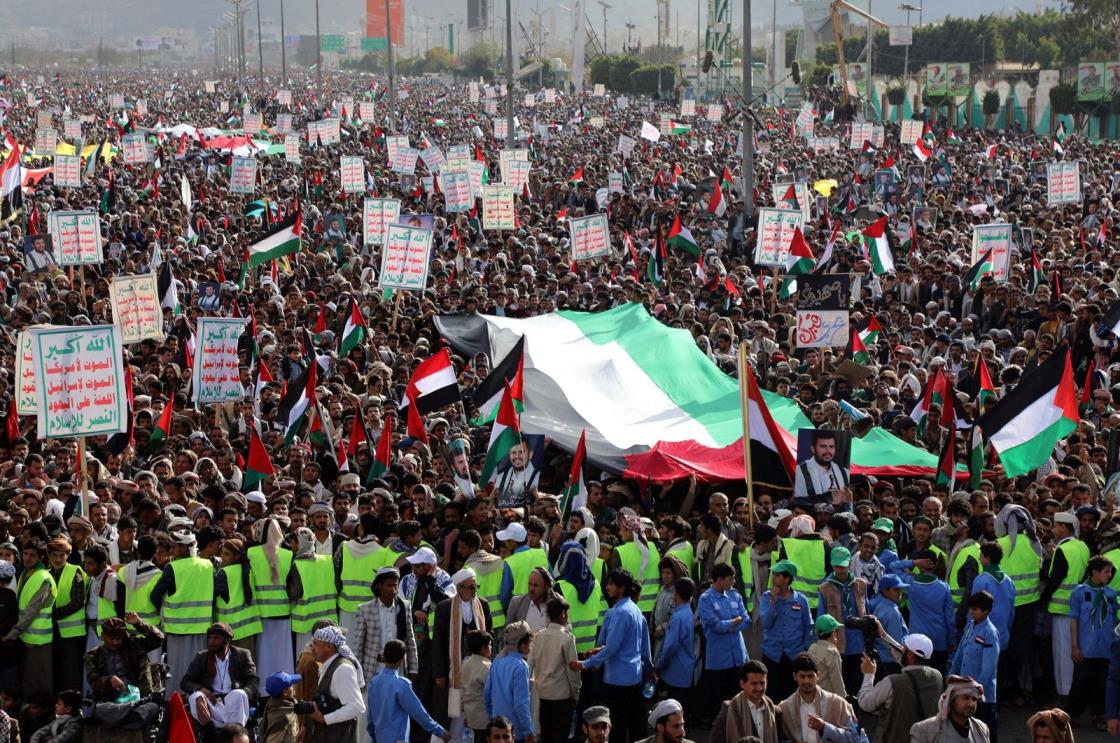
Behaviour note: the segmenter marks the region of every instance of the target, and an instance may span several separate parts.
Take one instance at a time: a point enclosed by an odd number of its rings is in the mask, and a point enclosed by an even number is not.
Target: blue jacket
[[[915,581],[910,573],[906,573],[901,576],[909,585],[908,596],[910,613],[909,618],[909,631],[926,635],[931,640],[935,651],[947,651],[950,646],[956,645],[957,633],[953,603],[949,587],[944,581],[938,579],[930,582]]]
[[[1117,593],[1107,585],[1100,590],[1104,606],[1093,612],[1095,588],[1083,582],[1074,588],[1070,597],[1071,617],[1078,622],[1078,644],[1083,657],[1100,659],[1109,657],[1116,624],[1117,604]]]
[[[1116,636],[1110,646],[1110,659],[1107,676],[1105,700],[1106,707],[1105,712],[1105,719],[1120,719],[1120,636]]]
[[[1000,633],[1000,650],[1006,650],[1010,635],[1010,629],[1014,618],[1015,608],[1015,586],[1010,576],[1004,575],[1002,581],[998,581],[994,575],[986,571],[979,574],[972,583],[972,594],[985,591],[992,595],[994,602],[989,618]],[[1107,644],[1104,651],[1107,652]]]
[[[802,593],[795,591],[787,598],[779,598],[777,603],[773,603],[771,597],[772,591],[766,591],[760,598],[760,617],[763,627],[762,650],[764,655],[771,660],[780,661],[785,656],[792,659],[808,648],[812,641],[812,632],[813,618],[806,598]]]
[[[646,670],[652,668],[652,661],[648,626],[638,607],[628,598],[623,598],[607,611],[604,617],[598,640],[601,650],[583,663],[584,668],[590,670],[604,668],[604,683],[620,686],[633,686],[641,683]]]
[[[996,691],[996,677],[1000,650],[999,645],[999,632],[988,617],[977,626],[970,617],[959,646],[953,658],[949,671],[953,675],[969,676],[983,686],[985,703],[993,703],[997,702]]]
[[[737,668],[745,664],[748,659],[743,633],[750,626],[751,620],[746,610],[740,593],[732,589],[722,594],[714,588],[710,588],[701,595],[698,604],[698,611],[706,639],[705,668],[712,670]],[[732,623],[737,616],[743,620],[737,624]]]
[[[873,602],[871,608],[872,614],[879,619],[880,623],[889,636],[901,643],[909,631],[897,604],[880,594]],[[876,646],[881,658],[885,660],[891,658],[889,647],[882,639],[876,641]]]
[[[413,690],[411,681],[399,675],[397,669],[385,668],[372,679],[367,688],[367,731],[371,739],[379,743],[392,743],[409,740],[410,720],[415,719],[422,728],[433,735],[442,736],[446,732],[427,712]]]
[[[487,714],[491,719],[497,716],[504,716],[512,721],[514,740],[523,740],[527,735],[535,734],[530,705],[530,670],[523,654],[513,651],[501,655],[493,660],[484,688],[484,700]]]
[[[666,684],[676,687],[692,687],[696,659],[693,639],[694,617],[689,604],[683,604],[674,608],[670,618],[669,625],[661,645],[656,665],[657,670],[661,678]]]

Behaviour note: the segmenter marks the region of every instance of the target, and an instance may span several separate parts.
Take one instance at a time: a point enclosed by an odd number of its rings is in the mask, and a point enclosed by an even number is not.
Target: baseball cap
[[[586,709],[583,714],[583,721],[587,724],[592,725],[605,722],[610,724],[610,710],[604,706],[593,706]]]
[[[844,547],[834,547],[830,553],[830,564],[833,566],[849,566],[851,559],[851,554],[850,550]]]
[[[823,614],[815,621],[815,630],[818,637],[823,637],[837,630],[841,625],[835,618],[828,614]]]
[[[771,573],[784,573],[795,579],[797,575],[797,565],[788,559],[786,560],[782,560],[775,564],[771,569]]]
[[[872,526],[872,530],[876,531],[893,532],[894,528],[894,523],[888,518],[882,517],[875,520]]]
[[[279,696],[284,690],[297,683],[302,681],[302,676],[298,674],[292,674],[284,672],[276,672],[267,678],[265,684],[265,689],[268,696],[273,697]]]
[[[425,564],[436,565],[438,561],[435,553],[430,547],[420,547],[415,553],[407,557],[406,561],[414,565]]]
[[[918,633],[914,633],[906,636],[903,640],[903,645],[917,656],[927,660],[931,658],[934,651],[932,641],[926,635]]]
[[[522,542],[526,541],[527,535],[526,529],[520,522],[511,522],[506,528],[497,532],[495,536],[499,540],[505,541],[510,540],[518,542]]]
[[[899,576],[892,574],[885,574],[879,579],[878,588],[881,593],[883,590],[896,589],[894,588],[902,589],[906,587],[905,584]]]

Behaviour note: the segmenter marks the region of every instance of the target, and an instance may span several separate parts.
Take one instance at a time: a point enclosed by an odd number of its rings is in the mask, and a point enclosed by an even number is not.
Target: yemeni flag
[[[174,407],[171,400],[169,400],[152,430],[150,435],[148,449],[148,456],[151,456],[161,448],[162,442],[170,436]]]
[[[179,304],[176,285],[169,260],[165,261],[161,264],[157,279],[157,288],[162,309],[171,309],[173,314],[177,315],[181,314],[181,308]]]
[[[893,273],[895,269],[889,235],[888,217],[885,215],[862,231],[862,235],[872,261],[874,274],[879,275]]]
[[[1057,442],[1074,431],[1080,419],[1069,348],[1063,348],[1036,369],[1024,375],[1019,383],[1001,400],[978,421],[984,435],[996,451],[1008,477],[1013,477],[1031,472],[1046,462],[1051,456]]]
[[[863,342],[858,331],[854,329],[851,335],[851,358],[854,363],[868,366],[871,362],[871,356]]]
[[[777,424],[774,419],[749,364],[740,364],[744,367],[747,392],[751,463],[752,471],[749,475],[753,481],[782,486],[792,484],[794,478],[796,438]],[[739,442],[740,448],[742,440],[740,435]]]
[[[707,211],[717,217],[723,217],[727,210],[727,204],[719,181],[715,181],[713,191],[707,205]]]
[[[449,350],[444,347],[418,365],[407,385],[401,408],[409,406],[415,400],[420,415],[426,415],[442,408],[460,401],[460,395],[455,370],[452,363]]]
[[[969,490],[975,490],[979,488],[983,477],[984,455],[983,433],[979,425],[973,425],[969,431],[968,448]]]
[[[16,217],[22,208],[22,192],[23,170],[21,163],[21,151],[17,143],[8,134],[7,141],[10,151],[7,158],[0,166],[0,224],[5,223]]]
[[[298,253],[302,246],[301,240],[302,226],[301,210],[297,207],[289,217],[276,223],[274,227],[258,240],[249,246],[249,267],[254,267],[285,256]]]
[[[1040,261],[1036,252],[1032,246],[1030,253],[1031,271],[1028,282],[1029,293],[1034,294],[1038,287],[1046,283],[1046,277]]]
[[[982,356],[977,356],[978,385],[977,402],[977,409],[978,413],[983,413],[987,408],[989,403],[994,402],[995,398],[995,389],[991,379],[987,365]]]
[[[678,212],[675,216],[667,238],[667,244],[674,247],[684,250],[696,258],[700,258],[700,252],[698,244],[688,228],[683,225]]]
[[[963,283],[970,290],[975,292],[979,287],[981,282],[984,277],[994,275],[994,269],[991,258],[993,250],[989,248],[981,257],[966,273],[963,278]]]
[[[429,438],[424,421],[421,415],[418,411],[418,406],[414,404],[408,404],[406,414],[406,434],[410,437],[419,441],[427,445],[429,442]],[[415,402],[410,398],[409,403]]]
[[[796,279],[791,276],[806,275],[812,273],[816,265],[816,261],[809,246],[804,237],[799,227],[795,227],[786,261],[786,275],[780,289],[780,294],[783,299],[792,296],[797,290]]]
[[[287,390],[279,402],[277,409],[276,420],[283,426],[286,446],[290,446],[299,430],[308,417],[315,402],[315,391],[317,384],[317,363],[312,361],[305,370],[288,384]]]
[[[275,475],[275,469],[270,456],[261,439],[258,432],[255,420],[254,424],[250,426],[250,444],[244,472],[242,486],[243,490],[254,490],[268,477]]]
[[[950,426],[939,457],[938,470],[936,480],[936,485],[947,485],[951,493],[955,484],[956,478],[956,426]]]
[[[339,356],[346,356],[351,350],[360,346],[367,334],[368,328],[364,317],[361,312],[355,299],[350,297],[350,313],[346,321],[340,345]]]
[[[374,454],[374,458],[366,479],[366,488],[370,487],[372,481],[388,471],[391,461],[393,419],[392,415],[386,415],[383,421],[383,426]]]
[[[562,494],[562,500],[561,511],[563,515],[563,523],[567,523],[572,511],[586,505],[587,499],[587,492],[583,472],[586,455],[586,430],[582,430],[573,459],[571,470],[567,484]]]
[[[479,383],[472,393],[472,397],[479,410],[479,417],[471,425],[479,426],[492,422],[496,415],[505,389],[508,383],[516,411],[520,414],[524,409],[524,360],[525,338],[521,335],[513,347],[491,371],[489,375]]]
[[[1101,319],[1101,321],[1112,333],[1114,337],[1120,338],[1120,300],[1109,307]]]
[[[863,328],[859,330],[858,335],[865,347],[877,344],[882,333],[882,328],[877,319],[874,315],[870,315]]]
[[[963,144],[963,141],[956,135],[954,131],[950,128],[947,132],[946,140],[948,144],[954,145],[958,146]]]
[[[511,389],[506,384],[499,407],[492,429],[487,453],[480,477],[480,484],[484,485],[492,480],[496,472],[498,464],[508,457],[510,450],[521,442],[521,437],[518,416],[513,403]]]

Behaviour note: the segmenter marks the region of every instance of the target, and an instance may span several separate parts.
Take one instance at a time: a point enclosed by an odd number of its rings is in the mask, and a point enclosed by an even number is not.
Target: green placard
[[[363,37],[361,40],[361,50],[367,52],[372,52],[385,51],[387,48],[387,39],[384,37]]]
[[[1105,97],[1105,80],[1104,76],[1105,68],[1104,63],[1088,62],[1081,62],[1078,66],[1077,87],[1079,101],[1099,101]]]
[[[342,35],[323,35],[320,37],[321,51],[341,52],[345,52],[345,37]]]

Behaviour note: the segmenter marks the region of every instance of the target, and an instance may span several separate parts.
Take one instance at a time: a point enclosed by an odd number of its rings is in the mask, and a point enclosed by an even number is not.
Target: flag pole
[[[89,511],[88,504],[88,492],[87,483],[88,479],[87,470],[86,441],[85,435],[78,438],[78,450],[79,474],[78,485],[80,489],[81,515],[88,518]]]
[[[754,529],[754,505],[752,471],[750,448],[749,390],[749,368],[746,343],[741,342],[739,346],[738,362],[740,397],[742,417],[743,438],[744,475],[747,491],[750,529]]]

